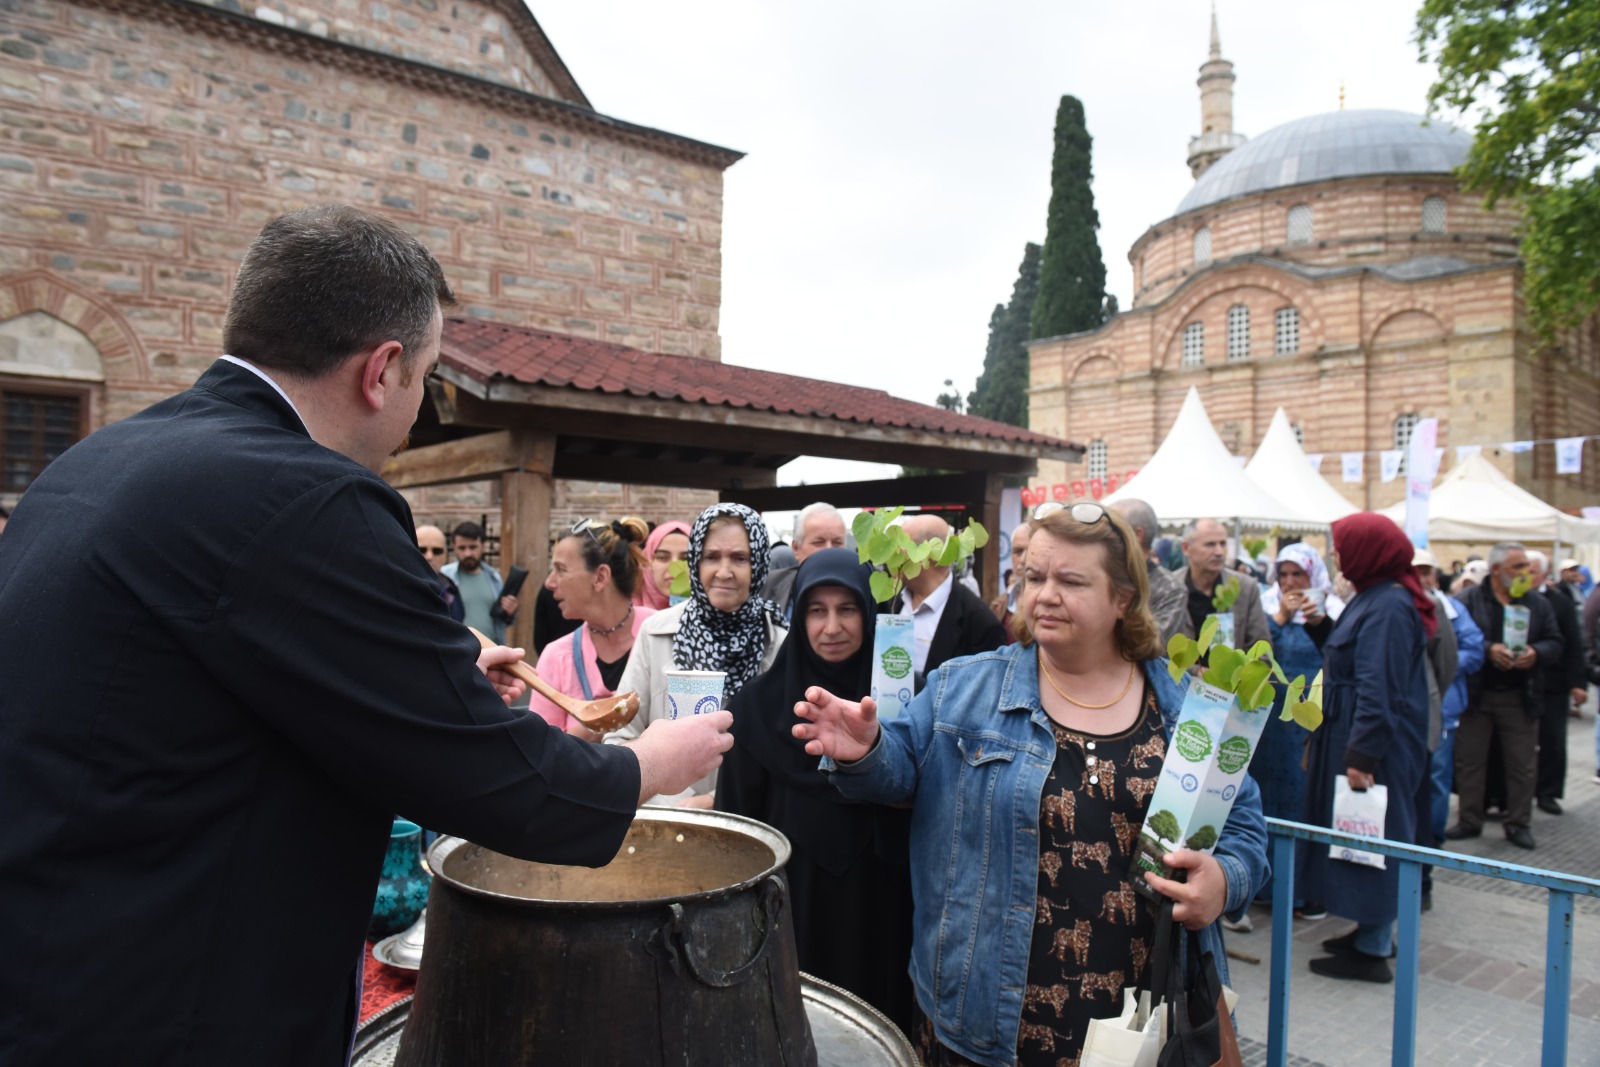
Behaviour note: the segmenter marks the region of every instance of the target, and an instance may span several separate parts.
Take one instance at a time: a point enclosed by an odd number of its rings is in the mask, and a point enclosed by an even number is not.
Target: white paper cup
[[[1316,614],[1325,614],[1327,590],[1320,588],[1308,588],[1303,591],[1309,608]]]
[[[722,705],[726,676],[725,672],[667,669],[665,673],[667,683],[668,719],[711,713],[720,710]]]

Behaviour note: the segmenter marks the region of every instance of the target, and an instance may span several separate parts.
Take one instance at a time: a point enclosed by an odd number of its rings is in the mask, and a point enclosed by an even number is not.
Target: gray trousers
[[[1528,827],[1531,820],[1537,764],[1538,722],[1529,715],[1523,690],[1484,690],[1463,715],[1456,738],[1455,757],[1456,788],[1459,794],[1459,823],[1468,828],[1481,828],[1484,822],[1484,795],[1491,737],[1498,735],[1504,757],[1507,795],[1506,827]]]

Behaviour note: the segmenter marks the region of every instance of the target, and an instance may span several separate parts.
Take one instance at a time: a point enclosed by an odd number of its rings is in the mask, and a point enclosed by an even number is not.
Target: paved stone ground
[[[1417,1065],[1538,1065],[1540,1058],[1547,895],[1542,890],[1455,872],[1436,872],[1432,910],[1422,915]],[[1348,931],[1350,922],[1332,917],[1317,922],[1296,922],[1292,951],[1290,1061],[1294,1067],[1380,1067],[1391,1062],[1394,986],[1332,980],[1311,974],[1306,963],[1321,953],[1319,941]],[[1600,879],[1600,785],[1595,784],[1595,710],[1593,698],[1581,720],[1569,720],[1569,771],[1564,814],[1558,818],[1535,811],[1532,828],[1540,847],[1531,853],[1511,846],[1491,821],[1480,839],[1450,843],[1463,853]],[[1600,1065],[1600,900],[1580,898],[1576,907],[1568,1065]],[[1264,907],[1252,908],[1255,932],[1227,934],[1229,949],[1261,957],[1260,965],[1230,960],[1232,980],[1242,999],[1236,1012],[1246,1067],[1265,1064],[1272,912]]]

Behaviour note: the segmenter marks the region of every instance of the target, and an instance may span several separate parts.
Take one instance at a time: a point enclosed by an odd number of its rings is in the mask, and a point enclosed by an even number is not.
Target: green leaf
[[[1305,678],[1302,673],[1286,685],[1283,709],[1280,715],[1280,721],[1291,721],[1293,717],[1293,708],[1301,702],[1301,698],[1305,688]]]
[[[1207,683],[1230,692],[1236,692],[1237,675],[1244,662],[1244,655],[1236,650],[1222,646],[1210,649],[1209,667],[1202,677]]]
[[[1515,599],[1523,597],[1530,591],[1532,584],[1531,579],[1526,575],[1520,575],[1513,579],[1508,591],[1511,598]]]
[[[1225,613],[1229,611],[1239,596],[1241,586],[1238,577],[1231,575],[1216,588],[1212,601],[1216,613]]]
[[[899,572],[899,576],[905,580],[915,579],[924,569],[923,565],[915,561],[908,561]]]
[[[1263,660],[1248,660],[1238,670],[1236,678],[1236,687],[1240,705],[1244,709],[1251,710],[1271,701],[1271,691],[1269,683],[1271,672],[1271,666]]]
[[[670,595],[686,597],[691,595],[692,589],[687,560],[674,560],[669,563],[669,591]]]
[[[877,566],[886,565],[895,547],[893,538],[881,532],[874,532],[867,543],[868,561]]]
[[[1261,660],[1265,658],[1270,659],[1272,655],[1272,648],[1270,640],[1263,639],[1256,642],[1245,654],[1247,660]]]
[[[970,532],[973,538],[973,549],[980,549],[986,546],[989,541],[989,536],[985,528],[978,521],[972,520],[962,534]]]
[[[1214,639],[1220,624],[1216,618],[1207,617],[1199,632],[1197,642],[1199,654],[1204,655]]]
[[[1200,655],[1200,647],[1194,640],[1178,632],[1169,639],[1167,649],[1169,660],[1169,673],[1175,681],[1179,681],[1187,670],[1198,662]]]
[[[858,513],[852,521],[851,531],[860,552],[868,538],[874,526],[874,513],[865,510]],[[861,560],[865,561],[864,555]]]
[[[952,566],[962,558],[961,544],[958,537],[952,537],[945,540],[939,553],[937,563],[942,566]]]
[[[898,584],[889,574],[879,571],[874,571],[870,577],[870,584],[873,596],[877,602],[886,603],[892,599],[898,591]]]
[[[1294,721],[1307,730],[1314,731],[1318,729],[1323,721],[1323,713],[1319,704],[1307,701],[1294,705],[1291,710]]]

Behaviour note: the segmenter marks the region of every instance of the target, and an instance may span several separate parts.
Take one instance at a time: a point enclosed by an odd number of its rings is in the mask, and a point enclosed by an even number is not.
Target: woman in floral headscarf
[[[1276,559],[1273,585],[1262,592],[1262,606],[1267,618],[1274,655],[1290,680],[1302,674],[1309,683],[1323,667],[1323,646],[1345,604],[1333,592],[1329,573],[1319,553],[1308,544],[1298,543],[1282,547]],[[1306,793],[1303,759],[1308,732],[1296,723],[1279,720],[1284,693],[1280,687],[1250,771],[1261,789],[1263,811],[1266,816],[1304,822]],[[1321,914],[1320,905],[1305,906],[1299,899],[1294,904],[1305,915]],[[1271,901],[1271,879],[1256,896],[1259,901]]]
[[[720,503],[707,508],[696,520],[689,534],[690,597],[685,602],[654,614],[641,628],[617,692],[637,691],[641,710],[630,724],[607,736],[607,743],[619,743],[636,738],[654,718],[667,716],[666,671],[670,669],[725,672],[724,702],[732,698],[748,681],[771,667],[786,633],[778,606],[756,594],[768,574],[769,536],[760,515],[740,504]],[[685,795],[657,800],[710,807],[717,774],[713,773],[695,783]]]

